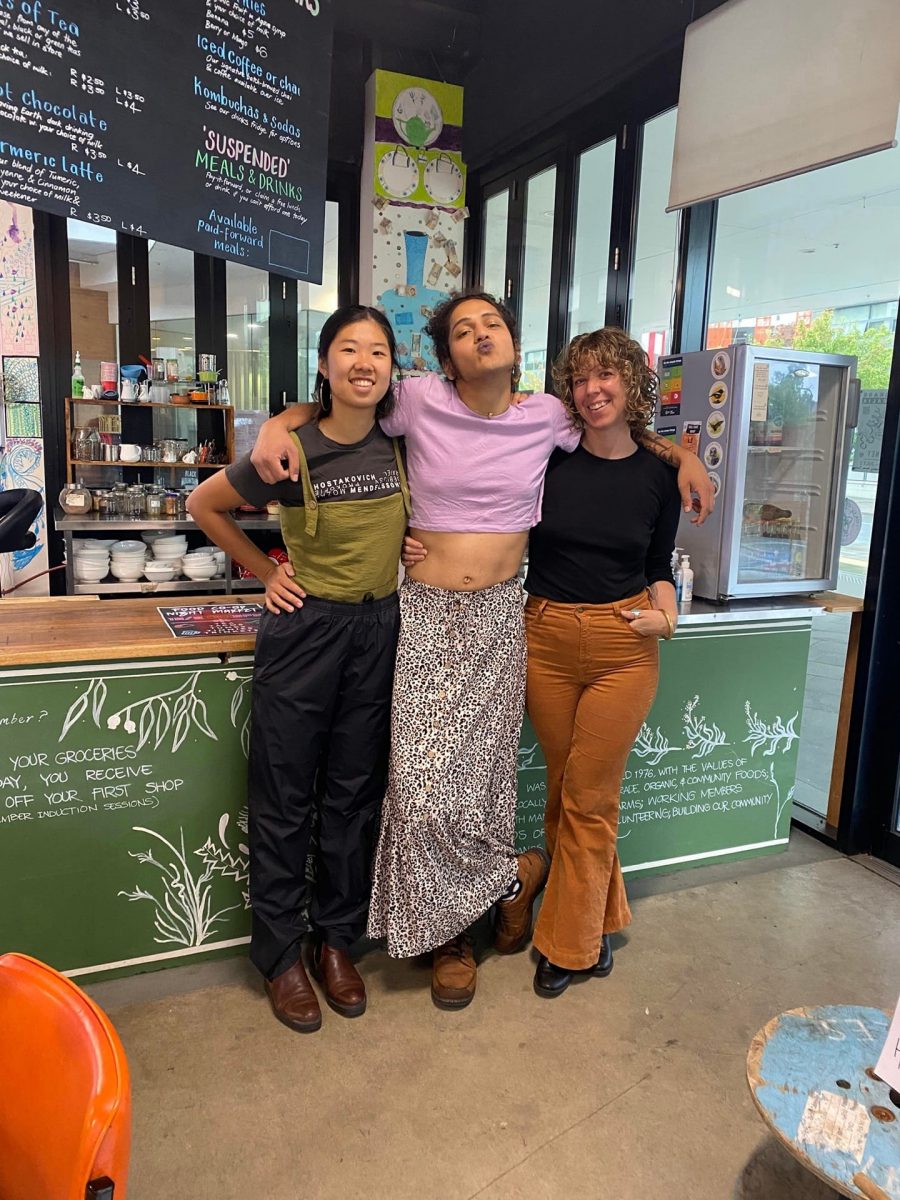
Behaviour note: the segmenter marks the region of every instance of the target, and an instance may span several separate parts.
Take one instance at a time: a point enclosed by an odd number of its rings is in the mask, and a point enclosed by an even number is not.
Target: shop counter
[[[156,609],[166,598],[105,601],[86,598],[0,603],[0,868],[5,900],[0,913],[0,948],[30,952],[79,978],[144,970],[229,952],[249,941],[246,775],[253,635],[221,634],[175,639]],[[622,799],[620,850],[625,873],[668,870],[711,859],[734,858],[780,850],[787,844],[811,621],[817,609],[810,601],[711,607],[698,601],[681,619],[675,638],[661,647],[661,682],[656,700],[629,759]],[[546,785],[540,747],[527,721],[519,750],[519,848],[541,842]],[[192,598],[192,603],[222,603],[222,595]]]
[[[4,900],[0,910],[0,949],[29,952],[76,976],[141,970],[239,946],[248,940],[246,804],[246,757],[254,635],[210,632],[199,638],[172,636],[156,605],[178,603],[171,597],[107,601],[86,597],[0,602],[0,870]],[[190,604],[223,604],[222,594],[192,598]]]

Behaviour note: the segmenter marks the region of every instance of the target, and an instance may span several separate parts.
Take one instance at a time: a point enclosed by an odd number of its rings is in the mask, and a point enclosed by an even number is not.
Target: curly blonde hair
[[[659,378],[650,366],[647,354],[640,345],[623,330],[615,327],[605,327],[598,330],[577,335],[561,353],[553,364],[552,374],[557,394],[567,409],[574,425],[581,430],[585,426],[573,399],[572,380],[580,373],[599,368],[610,368],[620,373],[626,392],[626,419],[633,437],[636,441],[652,422],[659,393]]]

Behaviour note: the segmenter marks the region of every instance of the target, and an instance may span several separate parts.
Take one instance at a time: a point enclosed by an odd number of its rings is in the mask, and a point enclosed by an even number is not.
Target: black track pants
[[[257,639],[253,685],[249,773],[250,893],[252,909],[251,961],[271,979],[299,958],[301,937],[308,929],[303,913],[308,904],[313,928],[332,947],[347,948],[364,932],[370,892],[372,858],[385,785],[389,746],[391,693],[399,622],[397,596],[352,605],[306,597],[303,608],[292,613],[264,614]],[[312,816],[318,807],[317,881],[311,891],[305,872]]]

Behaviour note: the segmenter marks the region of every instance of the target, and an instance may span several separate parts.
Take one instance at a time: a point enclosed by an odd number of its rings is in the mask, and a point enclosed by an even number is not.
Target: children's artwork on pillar
[[[459,285],[464,231],[466,168],[460,153],[463,89],[454,85],[379,70],[369,81],[367,163],[363,173],[363,213],[369,212],[365,192],[371,185],[372,220],[370,233],[364,217],[360,243],[363,263],[371,246],[371,299],[384,310],[395,330],[401,367],[408,372],[440,371],[424,328],[435,307]]]
[[[0,352],[4,355],[20,355],[33,356],[38,354],[38,326],[36,300],[34,242],[32,211],[26,206],[0,201]]]
[[[0,453],[0,490],[9,490],[21,488],[39,491],[46,502],[43,454],[43,441],[36,437],[18,437],[9,436]],[[32,527],[36,540],[34,547],[13,552],[11,556],[14,577],[17,583],[46,569],[48,565],[45,508],[42,507]],[[47,590],[46,578],[42,577],[23,587],[20,594],[45,594]]]

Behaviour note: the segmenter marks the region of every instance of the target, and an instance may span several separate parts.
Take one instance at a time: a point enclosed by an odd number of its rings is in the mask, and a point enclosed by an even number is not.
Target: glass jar
[[[127,497],[128,515],[136,519],[143,517],[145,513],[145,495],[143,487],[139,485],[135,485],[128,489]]]
[[[148,518],[156,518],[162,516],[165,511],[165,498],[163,494],[157,491],[149,492],[146,498],[146,514]]]
[[[173,518],[178,516],[178,510],[177,495],[175,491],[167,491],[165,495],[164,508],[165,516]]]
[[[83,515],[89,513],[92,507],[92,499],[90,491],[80,483],[68,483],[59,494],[59,503],[65,513],[72,515]]]
[[[186,518],[187,514],[187,492],[183,489],[176,491],[176,500],[177,516],[180,518]]]

